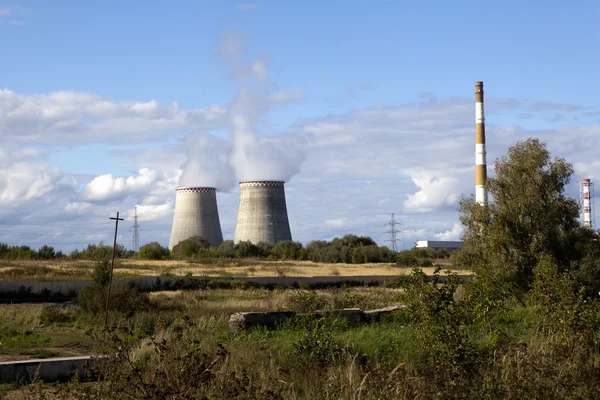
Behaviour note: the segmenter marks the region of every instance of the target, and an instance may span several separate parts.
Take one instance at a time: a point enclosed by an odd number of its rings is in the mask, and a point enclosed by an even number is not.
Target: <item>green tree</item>
[[[44,245],[39,248],[38,253],[38,258],[41,259],[52,259],[56,258],[56,253],[54,248],[50,246]]]
[[[168,259],[170,254],[169,249],[160,245],[158,242],[151,242],[140,247],[139,254],[139,259],[154,260],[161,260]]]
[[[203,250],[210,248],[209,242],[203,237],[198,236],[195,236],[179,242],[178,244],[173,247],[172,252],[173,256],[177,259],[181,259],[193,257],[199,254]]]
[[[301,251],[303,247],[301,243],[297,242],[289,241],[281,241],[276,243],[272,249],[270,253],[279,259],[284,260],[296,260],[300,259]]]
[[[237,243],[235,249],[235,253],[237,258],[256,257],[260,257],[260,249],[255,245],[249,241],[241,241]]]
[[[597,252],[598,246],[590,242],[592,236],[590,231],[579,224],[578,219],[579,207],[576,201],[566,195],[565,189],[573,173],[573,166],[562,158],[552,158],[545,145],[537,139],[528,139],[517,143],[509,149],[508,153],[494,162],[495,177],[488,178],[487,189],[493,200],[487,207],[480,206],[473,198],[463,198],[460,204],[461,222],[467,227],[463,236],[464,246],[455,259],[460,266],[473,269],[484,280],[497,285],[509,284],[513,293],[518,294],[528,290],[533,279],[533,271],[542,256],[549,255],[561,271],[578,268],[580,262],[584,257],[584,252],[592,248]]]
[[[217,251],[219,256],[225,258],[234,258],[236,254],[235,251],[235,245],[233,241],[234,240],[226,240],[221,243],[217,249]]]

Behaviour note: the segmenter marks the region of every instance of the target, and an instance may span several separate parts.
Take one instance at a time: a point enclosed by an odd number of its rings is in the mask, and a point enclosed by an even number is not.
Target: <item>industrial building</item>
[[[249,181],[240,183],[240,191],[238,215],[234,238],[234,242],[249,241],[255,244],[265,242],[273,245],[279,241],[292,240],[287,211],[284,186],[284,181]]]
[[[434,241],[422,240],[415,243],[415,248],[429,248],[435,250],[442,249],[450,251],[458,249],[463,247],[463,241]]]
[[[211,246],[218,247],[223,241],[223,239],[217,204],[216,193],[216,188],[208,187],[181,187],[176,189],[176,198],[175,209],[171,234],[169,244],[170,250],[181,241],[185,240],[194,236],[199,236],[204,238],[209,242]]]

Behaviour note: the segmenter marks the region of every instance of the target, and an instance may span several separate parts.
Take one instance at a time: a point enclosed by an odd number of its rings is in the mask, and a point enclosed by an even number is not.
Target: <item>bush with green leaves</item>
[[[249,241],[241,241],[236,244],[235,249],[235,254],[237,258],[259,257],[260,253],[260,249],[254,244]]]
[[[302,251],[303,247],[300,242],[287,241],[281,241],[275,244],[271,250],[270,254],[274,255],[276,257],[281,260],[301,260]]]
[[[235,258],[236,254],[235,247],[233,240],[226,240],[221,243],[217,249],[217,252],[220,258]]]
[[[140,247],[138,255],[138,259],[151,260],[164,260],[170,258],[170,252],[168,248],[162,246],[157,242],[151,242]]]
[[[352,347],[343,343],[334,337],[332,333],[332,328],[329,324],[322,320],[318,320],[305,330],[298,341],[293,345],[292,356],[295,364],[302,368],[312,368],[310,367],[324,368],[339,364],[353,354]]]
[[[294,290],[288,297],[286,307],[289,310],[304,313],[316,311],[325,309],[329,303],[325,297],[318,294],[313,290],[306,290],[300,289],[298,290]]]
[[[198,256],[201,252],[210,248],[210,244],[205,238],[198,236],[194,236],[179,242],[179,243],[174,246],[171,253],[175,259],[185,259],[192,258]]]

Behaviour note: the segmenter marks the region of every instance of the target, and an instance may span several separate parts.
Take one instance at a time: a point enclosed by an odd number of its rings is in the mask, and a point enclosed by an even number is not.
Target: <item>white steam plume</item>
[[[292,137],[259,135],[259,131],[264,133],[268,113],[272,108],[289,104],[302,98],[303,93],[299,91],[271,91],[272,86],[269,80],[268,59],[264,58],[255,60],[248,65],[239,63],[240,39],[230,34],[223,39],[218,54],[232,63],[233,76],[239,83],[238,94],[227,110],[232,134],[228,140],[220,139],[208,134],[188,136],[185,140],[187,151],[187,160],[182,166],[182,173],[179,186],[213,186],[225,192],[235,185],[236,181],[263,180],[278,180],[287,181],[300,171],[300,167],[305,158],[303,150],[304,144],[302,138]]]
[[[181,167],[182,173],[179,179],[179,186],[194,187],[192,186],[214,187],[223,191],[228,191],[236,184],[234,171],[229,161],[231,156],[232,149],[232,145],[229,140],[221,139],[206,133],[201,134],[191,134],[185,137],[184,144],[186,149],[187,157],[185,162]]]

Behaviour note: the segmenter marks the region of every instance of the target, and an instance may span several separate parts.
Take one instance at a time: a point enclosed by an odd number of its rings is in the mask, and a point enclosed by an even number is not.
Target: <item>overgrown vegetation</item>
[[[205,399],[415,399],[597,399],[600,386],[600,315],[598,268],[599,245],[595,233],[578,225],[576,203],[564,193],[573,171],[571,165],[561,159],[552,160],[544,145],[535,139],[517,143],[495,165],[496,177],[489,180],[489,191],[494,200],[487,208],[465,198],[461,203],[461,217],[466,229],[463,248],[453,259],[459,266],[477,271],[474,281],[465,284],[450,272],[442,282],[439,266],[430,279],[416,265],[411,276],[394,282],[403,289],[377,288],[349,288],[317,291],[307,288],[285,291],[239,287],[235,292],[208,288],[198,291],[148,297],[150,308],[136,308],[134,303],[111,312],[111,331],[93,330],[97,348],[109,355],[100,371],[102,380],[86,384],[73,384],[56,389],[63,398]],[[228,314],[235,311],[292,310],[304,312],[342,307],[374,308],[399,303],[406,305],[387,320],[353,327],[338,318],[295,318],[273,329],[258,328],[234,334],[227,330]],[[98,327],[98,317],[82,307],[75,321],[84,317],[90,327]],[[57,324],[66,324],[64,316],[54,316]],[[256,251],[244,244],[244,253]],[[104,276],[99,266],[98,278]]]

